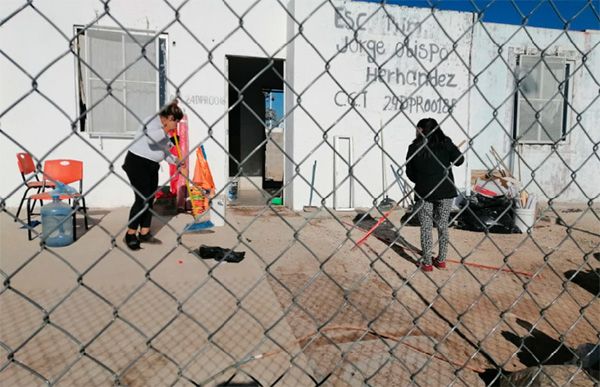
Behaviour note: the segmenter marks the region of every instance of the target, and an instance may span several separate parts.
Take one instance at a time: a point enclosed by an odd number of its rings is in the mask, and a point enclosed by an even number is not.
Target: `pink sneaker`
[[[432,272],[433,270],[433,266],[430,264],[425,264],[421,263],[420,262],[419,267],[423,272]]]

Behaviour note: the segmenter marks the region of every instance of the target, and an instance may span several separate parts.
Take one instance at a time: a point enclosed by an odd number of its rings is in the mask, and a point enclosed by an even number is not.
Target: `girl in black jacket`
[[[421,245],[423,253],[420,266],[423,271],[432,271],[434,266],[440,269],[445,268],[449,237],[448,230],[449,216],[453,200],[457,196],[452,169],[452,165],[460,165],[464,162],[464,158],[459,150],[453,143],[451,139],[445,135],[436,120],[431,118],[424,118],[417,123],[416,138],[408,148],[406,170],[407,177],[415,184],[414,188],[416,195],[416,210],[421,227]],[[435,221],[438,230],[439,250],[438,256],[432,260],[432,237],[433,221]]]

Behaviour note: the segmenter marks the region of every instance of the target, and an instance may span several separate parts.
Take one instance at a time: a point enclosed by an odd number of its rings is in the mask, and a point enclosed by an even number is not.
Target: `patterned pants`
[[[419,201],[417,204],[417,211],[421,229],[421,247],[423,252],[422,259],[422,264],[432,264],[432,251],[433,241],[432,237],[433,221],[437,225],[439,246],[438,260],[443,261],[446,259],[448,247],[449,235],[448,229],[449,221],[449,216],[453,201],[453,199],[444,199],[432,202],[426,201]]]

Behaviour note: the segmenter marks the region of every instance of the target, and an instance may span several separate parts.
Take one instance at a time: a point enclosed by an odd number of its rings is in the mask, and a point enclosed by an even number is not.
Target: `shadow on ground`
[[[581,271],[571,270],[564,272],[564,276],[571,282],[576,284],[593,295],[598,297],[600,294],[600,268],[590,270],[586,271]]]
[[[520,362],[528,367],[535,366],[540,364],[549,365],[559,365],[572,361],[576,353],[575,350],[570,348],[563,343],[554,339],[543,332],[533,327],[529,322],[520,319],[516,319],[518,324],[529,331],[528,335],[521,337],[511,332],[505,331],[501,332],[503,337],[519,348],[517,355]]]
[[[589,359],[583,359],[587,357],[597,356],[598,347],[591,345],[595,348],[591,351],[587,351],[588,343],[581,346],[586,348],[585,354],[575,349],[570,347],[539,330],[533,327],[531,323],[521,319],[517,319],[516,323],[530,332],[526,335],[520,336],[512,332],[504,331],[501,333],[503,337],[518,348],[517,357],[521,363],[527,367],[537,367],[542,366],[583,364],[583,370],[591,377],[598,379],[598,363],[589,365]],[[514,372],[490,368],[478,376],[485,382],[487,386],[499,386],[505,383],[511,383],[508,379]]]
[[[393,244],[389,247],[401,257],[405,259],[407,261],[415,265],[416,266],[418,266],[418,262],[406,252],[405,248],[397,244]]]

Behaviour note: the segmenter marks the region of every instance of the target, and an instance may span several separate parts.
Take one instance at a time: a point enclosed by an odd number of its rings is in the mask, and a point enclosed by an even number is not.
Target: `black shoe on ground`
[[[211,259],[219,257],[224,255],[223,250],[221,247],[213,247],[209,246],[201,245],[197,251],[198,254],[201,258],[206,259]]]
[[[151,233],[143,234],[139,233],[138,235],[138,239],[140,243],[155,244],[162,244],[162,241],[159,239],[154,237]]]
[[[137,237],[136,234],[126,234],[124,238],[124,241],[127,247],[131,250],[137,250],[141,249],[140,242]]]
[[[204,259],[214,259],[220,261],[235,263],[241,262],[245,257],[245,252],[238,252],[223,248],[219,247],[207,246],[202,245],[197,251],[199,256]]]
[[[224,256],[220,258],[216,258],[218,261],[223,260],[226,262],[234,263],[238,263],[242,261],[245,257],[245,252],[238,252],[229,250],[225,252]]]

